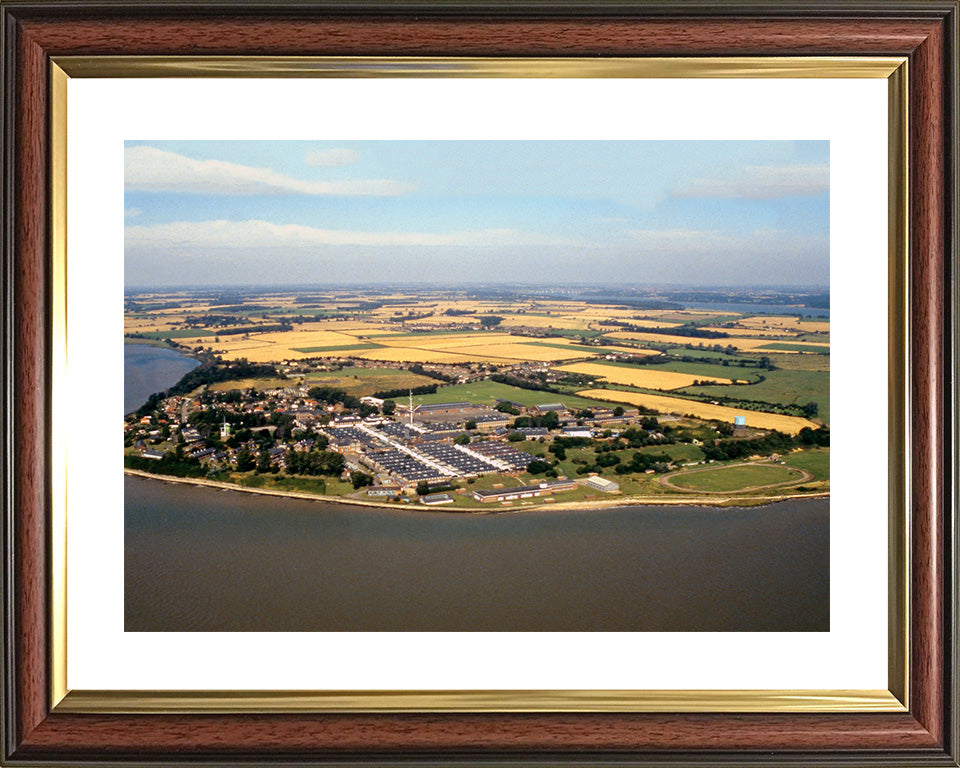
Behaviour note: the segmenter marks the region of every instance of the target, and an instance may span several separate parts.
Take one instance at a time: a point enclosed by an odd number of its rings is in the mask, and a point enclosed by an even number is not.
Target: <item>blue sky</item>
[[[127,141],[125,149],[125,282],[127,286],[423,283],[440,286],[485,283],[660,285],[827,285],[829,281],[829,142],[823,141],[382,141],[348,142],[255,141]]]

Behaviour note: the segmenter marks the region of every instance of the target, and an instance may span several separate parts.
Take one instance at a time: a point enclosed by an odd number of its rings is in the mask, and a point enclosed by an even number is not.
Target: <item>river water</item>
[[[197,360],[185,356],[170,348],[141,344],[124,344],[124,414],[128,414],[136,410],[146,402],[150,395],[168,388],[179,381],[188,372],[199,364]]]
[[[801,315],[816,318],[830,319],[830,308],[801,307],[771,304],[707,302],[692,302],[682,301],[683,308],[713,311],[720,313],[764,314],[795,316]]]
[[[829,629],[829,499],[787,501],[761,508],[643,507],[580,511],[548,510],[482,515],[406,509],[394,510],[264,496],[125,477],[125,627],[127,631],[825,631]]]

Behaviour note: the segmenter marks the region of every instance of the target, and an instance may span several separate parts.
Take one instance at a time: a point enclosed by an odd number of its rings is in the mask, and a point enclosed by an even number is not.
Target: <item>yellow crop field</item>
[[[719,344],[725,347],[730,346],[742,352],[765,352],[760,348],[777,341],[766,338],[746,338],[736,337],[713,339],[706,339],[691,337],[676,336],[665,334],[634,332],[615,332],[607,335],[614,338],[621,338],[663,344],[678,345],[709,346]],[[789,344],[809,347],[811,352],[829,349],[828,345],[805,342],[798,342],[790,340]],[[778,353],[796,353],[796,350],[777,350]]]
[[[795,334],[796,330],[786,329],[743,328],[737,327],[716,327],[716,330],[733,336],[756,337],[788,337]]]
[[[615,329],[617,326],[612,325],[612,321],[623,322],[633,325],[645,328],[652,328],[677,327],[681,325],[681,322],[649,319],[639,319],[628,317],[620,318],[609,316],[596,322],[596,327],[603,329],[607,328],[611,328]]]
[[[376,349],[356,351],[350,354],[361,359],[394,362],[408,362],[451,363],[449,364],[480,362],[507,363],[515,361],[504,358],[483,354],[463,354],[450,352],[442,350],[431,350],[403,347],[385,347]]]
[[[739,350],[748,351],[771,342],[767,339],[732,338],[714,339],[708,339],[678,336],[665,334],[623,331],[607,334],[611,337],[629,339],[644,342],[675,345],[698,345],[711,346],[715,344],[726,346],[730,345],[735,347]]]
[[[738,322],[741,326],[755,328],[779,328],[799,332],[809,333],[820,332],[828,332],[830,327],[830,320],[800,320],[795,317],[746,317]]]
[[[504,317],[502,325],[509,327],[523,327],[541,329],[586,329],[589,319],[558,315],[548,316],[529,314],[511,314]]]
[[[618,367],[593,363],[575,363],[562,366],[560,370],[600,377],[611,383],[632,386],[663,390],[677,389],[691,385],[696,381],[724,384],[735,383],[729,378],[708,377],[654,369],[631,367]]]
[[[624,354],[629,354],[639,356],[655,356],[663,354],[659,350],[621,346],[603,345],[605,346],[593,348],[598,356],[603,356],[614,352]],[[550,339],[551,344],[556,340]]]
[[[817,428],[813,422],[802,418],[720,406],[688,400],[676,397],[600,389],[593,389],[577,392],[578,396],[652,408],[664,413],[679,415],[692,415],[699,418],[725,421],[731,424],[736,416],[744,416],[747,426],[762,429],[773,429],[790,434],[795,434],[805,427]]]
[[[504,358],[509,358],[516,362],[525,360],[530,361],[549,362],[586,357],[593,353],[572,348],[568,351],[561,349],[541,347],[531,344],[500,344],[485,346],[474,346],[464,349],[464,352],[471,354],[487,354]]]
[[[473,346],[487,346],[492,344],[513,343],[517,341],[517,337],[500,333],[489,333],[485,334],[415,335],[405,335],[384,339],[381,343],[390,346],[405,346],[414,348],[458,351]]]

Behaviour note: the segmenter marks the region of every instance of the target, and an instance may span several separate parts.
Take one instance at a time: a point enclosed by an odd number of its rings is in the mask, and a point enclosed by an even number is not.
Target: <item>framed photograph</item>
[[[416,4],[3,2],[5,575],[3,764],[575,764],[958,764],[956,501],[956,3],[634,4]]]

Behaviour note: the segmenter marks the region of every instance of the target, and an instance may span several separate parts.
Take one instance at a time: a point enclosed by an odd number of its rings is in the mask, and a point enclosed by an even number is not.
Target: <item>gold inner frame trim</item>
[[[52,59],[70,77],[130,78],[303,77],[350,77],[501,78],[888,78],[906,61],[903,57],[802,57],[588,58],[313,57],[305,56],[252,57],[236,56],[184,57],[178,56],[60,56]]]
[[[50,73],[50,229],[52,292],[52,452],[50,703],[55,712],[85,713],[404,712],[705,712],[727,713],[904,712],[909,708],[909,520],[906,502],[909,478],[906,355],[909,340],[906,295],[908,282],[907,59],[900,57],[558,58],[317,57],[206,57],[82,56],[52,58]],[[867,78],[888,80],[888,130],[890,367],[889,528],[888,690],[593,690],[383,691],[147,691],[69,690],[67,683],[67,634],[66,437],[62,430],[67,352],[66,302],[67,86],[70,78],[446,77],[475,78]]]
[[[196,713],[293,712],[310,713],[355,712],[386,713],[417,712],[712,712],[720,713],[799,712],[904,712],[906,708],[887,690],[592,690],[386,691],[152,691],[71,691],[56,708],[56,712],[79,713]]]

